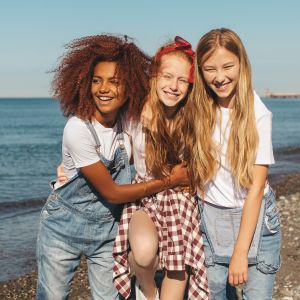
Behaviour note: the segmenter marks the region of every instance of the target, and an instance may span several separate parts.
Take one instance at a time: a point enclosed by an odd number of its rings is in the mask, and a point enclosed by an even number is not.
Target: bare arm
[[[263,195],[266,180],[268,172],[268,166],[264,165],[255,165],[253,175],[253,183],[247,195],[243,209],[241,223],[238,236],[235,245],[231,259],[229,267],[229,283],[232,285],[237,285],[246,282],[248,278],[248,253],[251,243],[256,227],[260,211]]]
[[[157,193],[166,189],[178,186],[188,186],[188,181],[187,171],[183,163],[174,167],[170,175],[163,180],[151,180],[143,183],[119,185],[113,181],[111,175],[103,163],[99,161],[99,162],[93,164],[82,168],[80,170],[85,177],[106,200],[111,203],[126,203]],[[63,164],[60,164],[57,169],[58,181],[63,185],[68,179],[64,173],[64,169]]]

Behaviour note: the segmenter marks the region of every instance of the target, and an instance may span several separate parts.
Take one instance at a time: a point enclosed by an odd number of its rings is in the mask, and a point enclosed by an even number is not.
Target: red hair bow
[[[181,37],[180,36],[176,36],[174,39],[174,43],[168,46],[161,48],[161,50],[156,54],[155,59],[157,61],[165,54],[172,52],[176,50],[180,50],[187,54],[188,56],[192,58],[193,61],[195,54],[195,53],[192,49],[192,47],[190,43]],[[191,83],[193,83],[194,64],[192,64],[190,72],[189,81]]]
[[[169,53],[176,50],[181,50],[191,57],[192,58],[194,58],[195,53],[192,49],[192,47],[190,43],[181,37],[180,36],[176,36],[174,40],[174,43],[168,46],[162,48],[156,55],[156,59],[159,60],[162,55]]]

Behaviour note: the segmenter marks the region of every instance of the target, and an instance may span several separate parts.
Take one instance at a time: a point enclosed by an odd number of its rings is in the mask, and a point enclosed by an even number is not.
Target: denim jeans
[[[264,198],[265,206],[264,215],[256,260],[256,264],[248,264],[248,280],[243,289],[243,299],[248,300],[263,300],[272,299],[272,292],[276,273],[280,266],[280,255],[281,239],[280,220],[279,213],[276,206],[275,196],[271,188]],[[203,234],[203,240],[205,255],[205,262],[207,269],[207,274],[210,293],[210,299],[217,300],[236,299],[233,292],[233,288],[228,285],[228,272],[229,264],[217,262],[215,261],[214,250],[209,241],[205,227],[202,223],[201,227]],[[202,203],[199,203],[201,213],[203,208]]]
[[[37,294],[37,299],[67,299],[74,273],[80,261],[80,257],[83,253],[86,258],[88,266],[88,275],[93,299],[118,299],[116,288],[112,285],[112,273],[113,261],[112,252],[113,244],[117,231],[117,227],[118,223],[113,216],[105,215],[98,217],[88,218],[83,214],[74,212],[63,204],[61,200],[53,198],[48,200],[42,211],[41,222],[37,246],[37,251],[39,275]]]
[[[93,188],[79,172],[79,175],[73,178],[64,186],[52,191],[41,213],[41,217],[37,243],[38,281],[36,298],[40,300],[54,300],[67,299],[70,291],[71,282],[82,255],[87,259],[89,281],[91,289],[92,298],[107,300],[119,299],[118,292],[112,281],[113,256],[112,255],[113,245],[117,232],[118,223],[122,210],[122,205],[110,204],[100,195]],[[120,184],[131,183],[131,173],[128,158],[122,142],[116,151],[113,161],[109,161],[99,154],[101,160],[106,166],[110,172],[114,181]],[[118,138],[122,141],[123,133],[119,134]]]

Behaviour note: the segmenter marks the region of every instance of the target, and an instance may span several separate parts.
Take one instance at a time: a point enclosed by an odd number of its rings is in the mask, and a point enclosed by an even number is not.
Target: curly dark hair
[[[149,71],[151,63],[151,58],[147,55],[133,43],[131,38],[111,35],[96,35],[76,39],[66,45],[67,52],[63,55],[57,68],[52,71],[55,73],[52,85],[53,96],[60,101],[61,108],[65,116],[76,115],[84,120],[91,119],[95,112],[96,106],[92,98],[91,91],[91,86],[94,69],[97,63],[104,61],[109,61],[116,62],[118,75],[125,86],[125,94],[129,99],[121,110],[131,118],[138,118],[141,112],[147,94],[149,90]]]

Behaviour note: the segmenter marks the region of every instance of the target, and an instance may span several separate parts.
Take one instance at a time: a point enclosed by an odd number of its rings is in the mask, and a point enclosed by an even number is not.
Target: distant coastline
[[[284,99],[295,99],[300,98],[300,92],[298,93],[293,93],[289,92],[289,93],[282,92],[278,93],[267,90],[264,96],[266,98]]]

